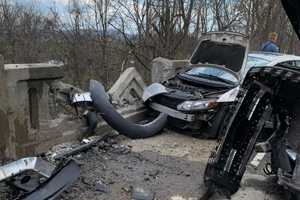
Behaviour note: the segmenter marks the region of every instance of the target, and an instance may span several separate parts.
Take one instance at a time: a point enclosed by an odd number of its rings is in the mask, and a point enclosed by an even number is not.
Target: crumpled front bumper
[[[205,111],[194,113],[185,113],[174,109],[158,103],[152,102],[150,104],[149,102],[149,107],[156,111],[167,114],[169,116],[178,119],[188,122],[192,122],[201,121],[207,122],[210,120],[212,113],[208,112],[210,111]]]
[[[154,110],[159,112],[164,113],[171,117],[182,120],[189,122],[194,122],[196,119],[196,115],[194,114],[187,114],[176,110],[160,104],[156,103],[149,103],[149,106]]]
[[[156,111],[167,114],[168,116],[188,122],[203,121],[207,121],[210,119],[211,113],[212,110],[208,109],[209,110],[196,111],[189,113],[183,112],[176,109],[176,105],[171,105],[171,101],[169,104],[164,99],[164,103],[156,101],[151,101],[150,99],[159,95],[163,94],[168,93],[168,92],[167,88],[163,85],[159,83],[154,83],[148,87],[144,90],[143,99],[144,103],[145,103],[151,108]],[[216,103],[231,103],[237,100],[237,96],[240,90],[239,86],[236,87],[214,98],[216,98]],[[205,99],[199,99],[199,101],[205,101]]]

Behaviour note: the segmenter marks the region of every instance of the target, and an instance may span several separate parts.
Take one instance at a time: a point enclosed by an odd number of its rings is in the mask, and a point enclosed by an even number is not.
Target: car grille
[[[155,102],[162,105],[166,106],[170,108],[177,109],[177,105],[181,103],[186,100],[184,100],[175,98],[170,96],[164,95],[160,95],[156,96],[153,100]]]

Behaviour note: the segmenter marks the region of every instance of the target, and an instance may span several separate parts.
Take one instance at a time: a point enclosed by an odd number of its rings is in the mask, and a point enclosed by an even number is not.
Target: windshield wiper
[[[201,74],[195,75],[187,74],[187,75],[200,78],[207,78],[213,80],[214,80],[228,84],[232,85],[236,84],[234,82],[227,80],[224,79],[216,76],[205,74]]]

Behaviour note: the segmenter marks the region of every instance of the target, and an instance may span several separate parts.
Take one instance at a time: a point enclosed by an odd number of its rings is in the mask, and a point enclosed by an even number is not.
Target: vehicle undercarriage
[[[259,137],[265,134],[268,139],[256,147],[264,146],[264,152],[271,152],[271,174],[278,175],[279,183],[290,190],[293,196],[296,190],[299,194],[299,170],[297,170],[299,164],[296,163],[296,157],[291,163],[291,158],[286,151],[288,149],[292,150],[295,154],[299,153],[299,145],[294,138],[299,138],[299,116],[299,106],[300,108],[299,95],[297,92],[300,88],[300,74],[298,71],[276,67],[271,68],[266,67],[251,69],[246,78],[241,91],[235,104],[232,108],[230,113],[225,120],[224,125],[220,134],[224,136],[220,139],[219,144],[216,149],[212,153],[207,166],[204,179],[209,193],[213,193],[218,190],[229,196],[233,194],[239,189],[241,180],[245,172],[247,164],[253,153]],[[271,132],[264,128],[271,122]]]

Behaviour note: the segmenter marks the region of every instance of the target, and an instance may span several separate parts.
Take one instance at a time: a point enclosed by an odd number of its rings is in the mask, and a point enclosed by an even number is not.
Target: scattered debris
[[[130,147],[127,146],[123,144],[119,145],[120,144],[114,144],[113,146],[112,144],[113,152],[116,153],[123,154],[127,154],[131,152],[131,151]]]
[[[156,179],[158,176],[160,172],[160,170],[156,170],[158,169],[151,171],[149,174],[149,176],[153,178],[154,179]]]
[[[132,188],[132,200],[154,200],[154,193],[153,193],[150,191],[140,187],[134,187],[136,188]]]
[[[23,174],[15,176],[11,182],[8,182],[8,184],[12,185],[18,189],[23,190],[21,191],[31,192],[38,188],[39,185],[43,182],[45,178],[44,178],[37,174],[33,174],[23,173]]]
[[[53,152],[50,151],[48,154],[51,158],[53,160],[59,160],[67,158],[71,156],[73,156],[89,149],[96,145],[101,141],[107,139],[105,138],[109,137],[109,134],[105,134],[100,136],[91,137],[88,139],[83,139],[81,144],[74,145],[74,147],[73,148],[69,146],[68,145],[66,149],[61,149],[57,151]]]
[[[95,190],[102,193],[109,193],[110,191],[108,187],[102,180],[98,180],[95,185]]]
[[[187,199],[178,195],[179,196],[175,196],[171,197],[171,200],[200,200],[198,198],[194,198],[192,197]]]
[[[77,163],[73,160],[70,160],[58,167],[57,171],[45,182],[39,186],[36,190],[29,194],[25,196],[24,200],[39,200],[54,199],[57,197],[76,181],[79,178],[80,174],[80,168]]]
[[[20,190],[17,198],[28,200],[36,200],[53,199],[62,193],[66,189],[74,182],[76,181],[80,174],[80,169],[78,165],[75,161],[71,160],[65,160],[61,162],[56,166],[51,163],[46,161],[41,158],[37,157],[31,157],[29,158],[24,158],[5,165],[0,168],[0,182],[5,181],[9,185],[11,185]]]
[[[0,181],[3,181],[13,177],[19,174],[23,173],[27,171],[33,171],[38,173],[48,178],[51,176],[55,168],[55,166],[54,166],[48,162],[37,157],[31,157],[27,158],[24,158],[10,163],[6,165],[0,167]]]

